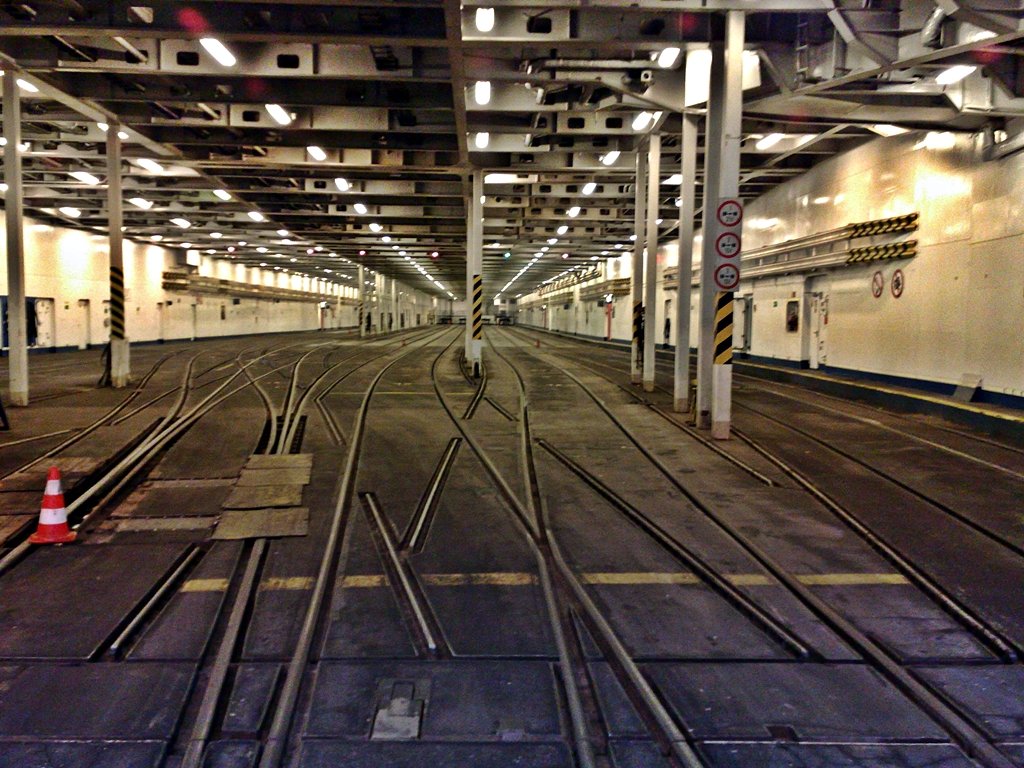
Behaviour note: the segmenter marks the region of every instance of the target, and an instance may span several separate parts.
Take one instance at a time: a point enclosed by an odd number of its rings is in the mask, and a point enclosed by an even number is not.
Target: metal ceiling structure
[[[683,99],[684,82],[707,80],[701,51],[721,35],[722,10],[747,11],[742,196],[749,199],[876,134],[903,129],[981,132],[993,158],[1024,147],[1024,0],[575,0],[418,0],[292,0],[283,2],[131,0],[33,0],[0,3],[0,58],[22,78],[25,207],[34,218],[105,232],[105,128],[124,131],[125,237],[187,247],[247,263],[354,281],[356,263],[440,295],[464,296],[469,175],[476,169],[486,173],[484,212],[484,294],[491,297],[517,275],[511,295],[526,293],[548,278],[628,248],[633,226],[635,156],[653,130],[662,134],[661,241],[677,230],[679,184],[700,186],[701,179],[671,179],[681,166],[677,142],[683,110],[703,111],[702,98]]]

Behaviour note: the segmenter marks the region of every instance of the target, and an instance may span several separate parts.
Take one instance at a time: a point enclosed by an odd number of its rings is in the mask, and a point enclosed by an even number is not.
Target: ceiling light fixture
[[[68,206],[58,208],[58,211],[66,216],[73,218],[79,218],[82,213],[80,209],[74,207]]]
[[[475,12],[475,24],[478,31],[486,33],[493,30],[495,21],[495,12],[493,7],[478,7]]]
[[[154,204],[153,202],[143,198],[139,197],[133,197],[128,200],[128,202],[137,207],[143,210],[148,210],[152,208]]]
[[[580,214],[581,210],[580,206],[573,206],[567,210],[567,215],[571,218],[575,218]]]
[[[618,160],[621,154],[619,150],[613,150],[599,157],[601,163],[606,166],[611,166]]]
[[[489,144],[490,137],[489,132],[477,132],[475,135],[475,145],[477,149],[486,149]]]
[[[250,219],[256,222],[262,222],[266,219],[261,212],[255,211],[250,211],[246,213]]]
[[[292,123],[293,117],[283,107],[278,104],[266,104],[265,108],[268,113],[279,125],[286,126]]]
[[[556,231],[558,235],[565,235],[568,230],[568,226],[566,225],[562,225],[558,227]]]
[[[311,145],[306,148],[307,153],[317,161],[322,161],[326,160],[327,156],[326,152],[320,147],[315,145]]]
[[[355,203],[353,207],[357,214],[366,214],[368,210],[366,205],[360,202],[359,203]]]
[[[22,89],[30,93],[38,93],[39,89],[37,86],[30,82],[23,79],[17,79],[17,85]]]
[[[230,193],[223,189],[214,189],[214,195],[218,198],[223,201],[229,201],[232,197]]]
[[[334,182],[337,188],[341,192],[347,192],[351,188],[350,184],[344,177],[335,178]]]
[[[191,222],[184,218],[178,217],[170,219],[171,223],[172,223],[181,228],[186,229],[191,227]]]
[[[72,171],[69,175],[82,182],[89,185],[98,185],[100,182],[99,178],[90,173],[82,171]]]
[[[669,185],[680,185],[682,182],[682,178],[681,174],[673,174],[663,181],[662,184]]]
[[[642,131],[649,127],[653,119],[653,114],[647,111],[642,111],[633,118],[632,125],[632,129],[637,132]]]
[[[474,99],[477,105],[487,105],[491,99],[491,83],[488,81],[477,81],[474,85]]]
[[[597,186],[595,182],[589,182],[583,186],[582,190],[582,194],[586,195],[590,195],[595,191]]]
[[[671,46],[663,49],[657,57],[657,63],[660,68],[667,69],[674,67],[680,57],[681,49],[677,47]]]
[[[877,134],[884,137],[890,137],[909,132],[907,129],[891,124],[875,124],[867,127],[872,131]]]
[[[977,66],[971,65],[956,65],[948,68],[937,75],[935,79],[936,83],[943,86],[954,84],[961,81],[977,70]]]
[[[225,67],[233,67],[237,62],[236,58],[224,44],[215,38],[201,38],[199,42],[206,51],[220,64]]]
[[[369,228],[372,232],[377,233],[381,232],[383,228],[378,222],[372,222],[369,224]]]
[[[160,164],[153,160],[147,158],[135,159],[135,163],[142,168],[151,172],[159,174],[164,172],[164,168]]]
[[[758,140],[755,144],[755,148],[758,150],[767,150],[776,145],[784,138],[784,134],[780,133],[771,133]]]

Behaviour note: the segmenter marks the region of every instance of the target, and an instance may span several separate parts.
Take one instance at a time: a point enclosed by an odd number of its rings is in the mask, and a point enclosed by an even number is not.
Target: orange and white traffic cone
[[[50,467],[48,474],[46,487],[41,505],[39,523],[36,532],[29,537],[29,542],[36,544],[60,544],[73,542],[77,534],[69,529],[61,484],[61,475],[58,467]]]

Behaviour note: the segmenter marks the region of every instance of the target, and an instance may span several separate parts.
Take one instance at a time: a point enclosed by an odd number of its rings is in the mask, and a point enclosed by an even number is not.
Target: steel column
[[[643,269],[644,231],[646,220],[646,203],[647,155],[638,148],[636,155],[634,220],[634,244],[632,258],[631,283],[632,307],[632,331],[630,371],[632,384],[640,384],[642,377],[642,365],[644,330],[643,307],[643,285],[642,281]]]
[[[660,170],[661,135],[653,134],[649,138],[648,161],[648,174],[646,220],[646,260],[644,273],[645,337],[643,356],[643,389],[648,392],[653,392],[655,385],[655,366],[658,329],[657,284],[658,275],[657,262]]]
[[[480,373],[482,342],[483,291],[482,282],[482,224],[483,206],[482,201],[484,190],[483,175],[481,171],[473,171],[471,175],[471,199],[468,207],[466,284],[467,288],[467,312],[465,346],[465,355],[467,363],[476,375]]]
[[[111,122],[106,135],[107,173],[108,178],[107,197],[108,223],[110,311],[110,385],[115,388],[122,388],[128,385],[130,378],[130,349],[126,328],[125,292],[123,256],[123,223],[122,190],[120,125]]]
[[[681,157],[679,199],[679,238],[677,280],[677,297],[675,309],[675,320],[676,338],[674,368],[674,410],[681,413],[688,411],[691,390],[690,375],[690,324],[692,289],[693,249],[698,124],[696,117],[684,112],[682,119],[682,126],[680,144]]]
[[[21,154],[20,95],[17,84],[17,73],[8,68],[3,77],[3,131],[6,142],[4,149],[4,173],[7,190],[4,196],[6,232],[7,264],[9,398],[12,405],[26,407],[29,403],[29,389],[25,287],[22,171]]]
[[[726,38],[724,43],[717,42],[712,45],[712,56],[705,158],[700,318],[701,328],[698,358],[698,427],[712,429],[712,436],[719,439],[728,439],[731,416],[731,335],[726,354],[715,340],[723,341],[726,328],[732,333],[732,292],[720,295],[714,281],[714,270],[717,262],[716,241],[721,228],[716,219],[716,212],[721,199],[738,197],[742,114],[742,55],[744,43],[744,12],[730,10],[726,16]]]

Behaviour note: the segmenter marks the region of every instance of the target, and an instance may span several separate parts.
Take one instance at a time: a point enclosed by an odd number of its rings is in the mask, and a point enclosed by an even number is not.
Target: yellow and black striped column
[[[478,341],[482,339],[483,312],[483,287],[482,276],[474,273],[473,278],[472,307],[472,340]]]
[[[734,292],[719,292],[716,296],[716,306],[714,340],[714,348],[713,365],[731,365],[733,361],[733,340]]]
[[[112,339],[122,340],[126,337],[125,320],[125,300],[124,277],[123,268],[116,266],[110,266],[110,313],[111,329],[110,334]]]

